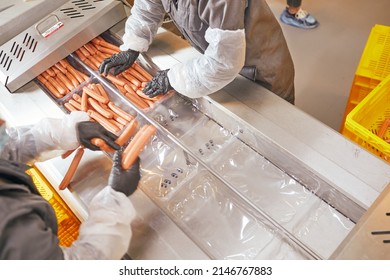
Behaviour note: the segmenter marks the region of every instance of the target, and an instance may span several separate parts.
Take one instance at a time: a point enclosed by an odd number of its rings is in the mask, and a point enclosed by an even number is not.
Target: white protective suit
[[[0,224],[3,229],[0,235],[0,240],[4,239],[3,232],[7,237],[8,242],[0,242],[6,245],[0,249],[8,252],[0,252],[0,257],[6,258],[41,259],[49,258],[60,259],[105,259],[114,260],[121,259],[127,251],[131,237],[130,223],[135,218],[135,210],[130,200],[122,193],[116,191],[108,185],[98,193],[92,200],[89,206],[89,218],[81,225],[78,239],[68,248],[52,248],[59,247],[57,236],[47,236],[49,225],[44,226],[46,229],[44,233],[42,227],[30,225],[29,221],[38,220],[34,213],[26,214],[35,211],[26,209],[26,203],[16,209],[22,209],[9,214],[3,212],[4,219]],[[44,160],[49,155],[45,152],[56,150],[60,153],[64,151],[77,148],[79,144],[77,138],[76,126],[78,122],[89,120],[89,116],[84,112],[73,112],[62,119],[44,119],[32,126],[15,127],[7,129],[8,141],[3,141],[0,155],[1,160],[5,160],[25,163],[37,160]],[[26,222],[26,227],[13,227],[7,236],[7,229],[6,218]],[[16,244],[27,244],[33,247],[35,242],[30,238],[43,239],[43,248],[21,248],[19,253]],[[0,182],[7,187],[0,188],[0,199],[7,201],[6,192],[12,186],[8,181],[0,178]],[[35,194],[31,201],[32,208],[45,209],[41,206],[35,206],[44,203]],[[38,229],[36,234],[31,232],[28,236],[21,230],[29,228]],[[48,211],[47,215],[53,215],[54,211]],[[11,205],[18,204],[16,199]],[[48,253],[45,256],[45,249]],[[56,221],[55,216],[52,220]],[[15,213],[19,213],[18,217]]]
[[[239,73],[245,77],[265,87],[279,96],[293,104],[294,100],[294,69],[293,62],[280,26],[265,0],[136,0],[132,8],[130,16],[126,22],[123,43],[119,48],[124,51],[129,49],[140,52],[147,51],[158,29],[161,25],[165,14],[169,15],[179,30],[194,47],[204,55],[178,64],[170,68],[167,74],[171,86],[178,92],[191,98],[196,98],[210,94],[222,88],[232,81]]]

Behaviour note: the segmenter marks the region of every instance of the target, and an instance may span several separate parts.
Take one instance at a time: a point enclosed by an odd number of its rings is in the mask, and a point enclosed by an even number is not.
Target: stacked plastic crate
[[[390,103],[389,103],[386,90],[389,86],[386,78],[390,73],[390,27],[381,25],[375,25],[372,29],[356,71],[345,112],[340,131],[343,135],[354,141],[363,147],[384,159],[389,161],[388,156],[382,153],[384,148],[390,144],[385,141],[388,137],[386,130],[379,140],[378,135],[379,131],[383,126],[388,114]],[[374,95],[379,93],[380,97],[375,97],[368,98],[369,95]],[[365,120],[362,127],[362,120]],[[374,104],[377,107],[373,108]],[[386,85],[381,84],[382,82]]]

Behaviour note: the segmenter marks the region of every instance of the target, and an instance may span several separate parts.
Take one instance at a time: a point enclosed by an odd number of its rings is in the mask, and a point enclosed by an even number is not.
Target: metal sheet
[[[87,0],[81,0],[79,1],[71,1],[65,4],[43,19],[21,33],[0,47],[0,81],[7,87],[10,92],[13,92],[37,76],[42,72],[77,49],[127,16],[123,6],[119,1]]]
[[[28,0],[2,0],[0,4],[0,46],[24,30],[28,28],[59,7],[70,0],[33,0],[35,1]]]
[[[335,259],[360,260],[364,259],[369,260],[390,260],[390,185],[388,185],[354,228],[332,255],[330,259]]]

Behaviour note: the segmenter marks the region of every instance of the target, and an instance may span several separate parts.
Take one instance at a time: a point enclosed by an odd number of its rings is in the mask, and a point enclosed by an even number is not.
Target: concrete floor
[[[294,61],[296,73],[295,83],[296,91],[296,106],[332,128],[339,132],[354,75],[372,27],[377,24],[390,26],[390,18],[388,13],[390,6],[390,0],[377,0],[373,1],[361,0],[329,0],[325,1],[303,0],[302,7],[316,17],[320,23],[318,28],[310,30],[303,30],[280,23],[289,46]],[[286,0],[266,0],[278,19],[280,14],[286,6]]]

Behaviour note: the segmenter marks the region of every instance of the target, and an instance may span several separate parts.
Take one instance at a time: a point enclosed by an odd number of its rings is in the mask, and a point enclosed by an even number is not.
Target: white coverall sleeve
[[[86,221],[81,224],[78,239],[73,242],[71,246],[62,248],[65,259],[93,259],[118,260],[122,258],[127,251],[132,234],[130,224],[136,215],[134,207],[129,198],[122,193],[118,192],[107,186],[98,193],[92,200],[89,206],[89,215]]]
[[[205,52],[202,56],[187,61],[183,63],[174,65],[168,72],[168,76],[171,86],[178,92],[190,98],[196,98],[208,95],[217,91],[225,86],[233,80],[241,70],[245,62],[245,51],[246,47],[245,32],[243,29],[233,30],[224,30],[216,28],[208,28],[204,37],[209,44]]]
[[[158,29],[161,25],[165,14],[164,8],[160,0],[136,0],[131,10],[131,14],[127,20],[125,26],[125,33],[122,39],[124,43],[120,46],[120,50],[124,51],[129,49],[140,52],[144,52],[148,50],[149,46],[152,42],[155,35]]]
[[[26,163],[35,160],[44,160],[59,155],[62,151],[76,149],[79,145],[77,137],[76,123],[83,121],[88,121],[89,117],[87,113],[79,111],[64,116],[64,119],[45,118],[33,125],[7,128],[8,141],[1,151],[1,158]]]

